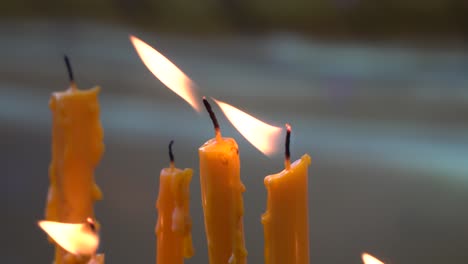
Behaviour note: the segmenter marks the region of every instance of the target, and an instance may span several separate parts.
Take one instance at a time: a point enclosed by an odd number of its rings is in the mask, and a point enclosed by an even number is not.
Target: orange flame
[[[140,39],[130,34],[130,40],[144,64],[160,81],[190,104],[196,111],[200,112],[202,108],[197,99],[200,97],[196,95],[196,84],[174,64],[159,52]]]
[[[51,221],[39,221],[38,224],[54,241],[67,251],[75,255],[85,255],[89,256],[94,255],[99,245],[99,238],[89,223],[79,223],[77,224],[63,223]]]
[[[266,155],[270,155],[276,152],[278,146],[279,138],[281,135],[281,128],[270,125],[226,103],[213,99],[216,102],[228,119],[239,132],[254,146],[259,150]]]
[[[363,253],[362,256],[362,260],[364,263],[365,264],[384,264],[384,262],[383,262],[378,259],[367,253]]]

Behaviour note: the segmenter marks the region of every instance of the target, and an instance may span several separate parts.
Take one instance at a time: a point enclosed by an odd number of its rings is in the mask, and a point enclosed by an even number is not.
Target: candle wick
[[[285,167],[288,171],[289,170],[291,165],[290,158],[290,144],[291,130],[291,126],[288,124],[286,124],[286,130],[287,128],[285,143]]]
[[[64,58],[67,69],[70,82],[74,82],[74,77],[70,61],[68,56],[66,55],[64,55]]]
[[[203,100],[203,102],[205,107],[209,114],[213,124],[215,132],[215,136],[217,140],[217,141],[221,141],[222,138],[220,129],[218,121],[215,114],[214,113],[210,104],[204,95]]]
[[[76,85],[74,80],[74,76],[70,61],[69,57],[66,55],[64,55],[64,59],[66,66],[68,74],[72,89],[76,89]]]
[[[174,141],[175,140],[171,140],[168,147],[169,149],[170,164],[170,168],[172,169],[176,168],[175,167],[174,157],[172,148]]]

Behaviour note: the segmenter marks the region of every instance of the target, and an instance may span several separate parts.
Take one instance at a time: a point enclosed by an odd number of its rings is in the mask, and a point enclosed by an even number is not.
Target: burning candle
[[[291,129],[287,125],[286,142],[286,151],[285,170],[275,175],[267,176],[264,181],[268,192],[267,209],[261,220],[264,225],[265,239],[265,263],[269,264],[300,263],[309,263],[308,213],[307,169],[310,163],[310,158],[307,154],[291,165],[289,147]],[[243,136],[258,149],[265,154],[271,154],[276,151],[275,144],[280,134],[280,128],[265,123],[228,104],[215,100],[230,121]]]
[[[205,222],[205,230],[208,244],[209,264],[221,264],[232,263],[241,264],[246,263],[247,252],[244,243],[243,221],[242,219],[244,211],[242,193],[246,190],[240,179],[240,166],[238,146],[235,140],[231,138],[223,138],[221,134],[218,122],[206,98],[203,98],[204,105],[209,113],[214,125],[215,133],[215,137],[209,140],[199,148],[200,168],[200,180]]]
[[[266,263],[308,263],[308,241],[307,235],[308,231],[307,216],[307,175],[306,166],[311,160],[306,154],[303,158],[307,164],[305,165],[301,163],[300,168],[304,167],[304,173],[296,168],[296,164],[290,165],[288,157],[287,162],[287,171],[285,177],[290,179],[277,181],[283,187],[274,189],[274,195],[269,195],[269,205],[272,197],[275,198],[284,199],[283,201],[275,202],[274,208],[282,209],[273,211],[275,220],[265,226],[265,255]],[[225,115],[238,131],[253,145],[264,154],[269,155],[276,152],[276,142],[281,133],[281,128],[269,125],[238,109],[224,102],[215,100]],[[285,232],[302,232],[301,239],[293,241],[287,236],[276,235]],[[295,258],[291,257],[291,242],[306,242],[305,245],[297,246],[293,248],[302,251],[307,249],[305,252],[295,251],[299,255]],[[271,253],[270,247],[275,246],[276,252]],[[300,201],[291,200],[296,194]],[[298,256],[301,258],[301,262],[296,261]],[[301,204],[290,204],[298,201]],[[303,182],[299,182],[297,178],[301,178]],[[301,210],[301,212],[295,212],[296,209]],[[306,257],[302,261],[303,253]]]
[[[169,145],[170,167],[162,169],[160,176],[160,180],[159,195],[156,204],[158,211],[158,219],[156,227],[157,243],[157,264],[183,264],[184,258],[190,258],[194,253],[192,242],[191,227],[191,218],[189,214],[189,186],[193,173],[192,169],[186,169],[182,170],[175,167],[172,149],[173,140]]]
[[[265,248],[265,263],[270,264],[281,264],[285,263],[298,264],[309,264],[309,235],[308,212],[308,173],[307,169],[311,162],[310,156],[306,154],[292,164],[290,162],[290,149],[289,151],[291,127],[287,124],[287,129],[285,149],[285,169],[279,173],[265,177],[264,182],[268,193],[267,204],[267,209],[262,218],[262,222],[264,226]]]
[[[52,139],[52,159],[49,169],[50,184],[46,209],[46,220],[67,223],[77,223],[84,222],[89,217],[94,218],[94,201],[102,199],[102,194],[94,180],[94,170],[101,158],[104,150],[103,139],[103,130],[99,118],[99,107],[98,100],[99,86],[89,90],[79,90],[74,82],[73,75],[68,58],[65,57],[71,84],[68,90],[61,92],[56,92],[52,94],[49,104],[53,116]],[[70,263],[83,263],[56,245],[55,264]]]

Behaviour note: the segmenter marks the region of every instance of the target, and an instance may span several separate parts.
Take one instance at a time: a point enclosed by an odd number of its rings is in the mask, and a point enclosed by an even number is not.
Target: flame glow
[[[50,221],[39,221],[38,223],[41,228],[58,244],[67,251],[75,255],[91,255],[95,254],[99,244],[99,238],[97,234],[92,231],[88,223],[76,224],[63,223]]]
[[[159,52],[140,39],[130,34],[130,40],[144,64],[160,81],[190,104],[196,111],[201,111],[201,105],[198,101],[199,96],[196,95],[196,84],[174,64]]]
[[[259,150],[266,155],[270,155],[277,151],[277,146],[279,146],[275,143],[279,142],[279,138],[281,135],[281,128],[270,125],[262,121],[257,119],[250,115],[226,103],[213,99],[216,102],[228,119],[239,132],[254,146]]]
[[[362,256],[362,260],[364,263],[365,264],[384,264],[384,262],[383,262],[378,259],[367,253],[363,253]]]

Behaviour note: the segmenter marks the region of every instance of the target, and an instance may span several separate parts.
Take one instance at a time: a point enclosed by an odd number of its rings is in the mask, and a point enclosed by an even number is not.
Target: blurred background
[[[292,155],[294,160],[307,152],[313,157],[309,172],[310,240],[311,263],[361,263],[360,254],[366,251],[389,263],[468,263],[468,9],[466,0],[314,0],[310,1],[218,0],[169,0],[0,1],[0,162],[6,182],[1,193],[7,212],[0,222],[6,229],[1,255],[4,263],[52,263],[53,248],[35,222],[43,218],[48,184],[48,165],[50,161],[51,121],[48,100],[51,93],[69,87],[62,55],[70,55],[78,86],[87,89],[97,84],[102,87],[100,98],[106,150],[95,176],[104,193],[104,200],[96,203],[96,215],[103,225],[101,251],[106,253],[107,263],[155,263],[155,205],[160,170],[168,165],[167,144],[173,138],[177,167],[192,167],[195,173],[191,186],[191,208],[196,255],[185,263],[208,263],[200,195],[197,148],[214,135],[207,113],[198,114],[180,98],[161,84],[144,66],[128,40],[128,34],[135,34],[167,56],[198,84],[200,93],[220,99],[278,127],[288,122],[293,126]],[[263,263],[263,229],[259,218],[265,210],[266,198],[263,177],[283,169],[282,153],[267,158],[247,142],[216,109],[224,135],[236,138],[240,148],[241,176],[247,190],[244,195],[246,240],[249,263]]]

